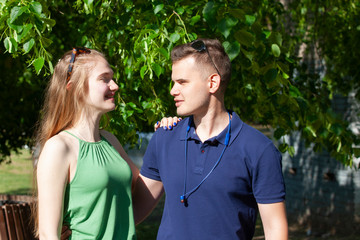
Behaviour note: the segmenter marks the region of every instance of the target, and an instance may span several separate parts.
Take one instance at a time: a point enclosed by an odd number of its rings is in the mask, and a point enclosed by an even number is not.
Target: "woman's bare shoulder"
[[[74,150],[74,144],[77,140],[69,135],[69,136],[66,135],[62,133],[58,133],[60,134],[55,135],[46,141],[44,146],[40,154],[39,158],[39,162],[41,162],[41,159],[46,158],[51,158],[52,162],[57,161],[64,162],[68,157],[69,156],[73,154]]]

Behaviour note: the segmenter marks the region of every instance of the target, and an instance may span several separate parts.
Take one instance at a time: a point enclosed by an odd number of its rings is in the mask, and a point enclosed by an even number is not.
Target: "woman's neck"
[[[77,123],[72,126],[69,130],[74,132],[80,138],[85,141],[90,142],[96,142],[101,140],[99,128],[99,124],[101,116],[99,117],[92,117],[94,118],[88,117],[84,117],[83,113],[82,116],[77,122]]]

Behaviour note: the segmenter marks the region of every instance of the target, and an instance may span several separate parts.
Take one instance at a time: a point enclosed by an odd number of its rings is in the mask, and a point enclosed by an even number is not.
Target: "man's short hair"
[[[231,65],[229,57],[226,53],[224,48],[219,40],[215,39],[204,39],[200,38],[199,40],[203,41],[209,53],[209,55],[207,53],[205,50],[201,51],[198,51],[191,46],[192,43],[188,43],[180,45],[174,47],[171,53],[171,57],[172,63],[174,63],[183,59],[191,56],[195,59],[197,63],[201,65],[205,65],[212,68],[216,70],[213,65],[213,64],[209,58],[210,55],[221,76],[221,88],[224,93],[231,77]]]

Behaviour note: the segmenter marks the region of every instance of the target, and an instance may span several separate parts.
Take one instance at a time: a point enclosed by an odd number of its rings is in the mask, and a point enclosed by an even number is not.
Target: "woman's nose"
[[[113,91],[117,91],[119,88],[115,81],[113,80],[111,80],[110,83],[110,89]]]

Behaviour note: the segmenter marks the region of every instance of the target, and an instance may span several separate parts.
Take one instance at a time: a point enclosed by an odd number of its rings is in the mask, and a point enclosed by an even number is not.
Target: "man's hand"
[[[179,122],[183,119],[182,118],[174,117],[166,117],[162,118],[162,120],[157,122],[154,126],[154,130],[155,132],[158,128],[163,127],[164,130],[172,130],[172,128],[176,126],[178,122]]]

